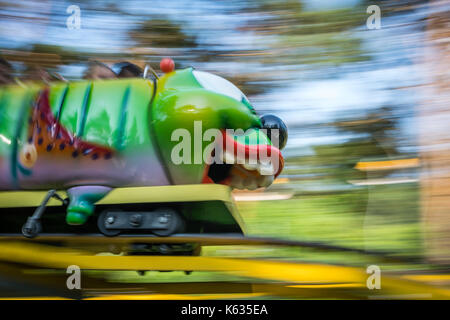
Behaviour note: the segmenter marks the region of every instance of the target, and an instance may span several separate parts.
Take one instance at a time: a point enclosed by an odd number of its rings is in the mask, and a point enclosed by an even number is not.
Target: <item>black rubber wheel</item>
[[[161,208],[156,211],[163,213],[170,213],[171,215],[171,220],[167,229],[163,230],[164,229],[158,230],[152,230],[153,234],[154,234],[161,237],[166,237],[171,235],[175,233],[181,232],[183,231],[185,227],[185,223],[183,219],[179,213],[175,210],[171,208]]]
[[[27,222],[22,228],[22,233],[25,237],[29,238],[33,238],[37,236],[42,230],[41,224],[39,221],[35,220],[30,220],[32,221],[27,221]]]
[[[97,223],[98,228],[100,232],[106,236],[111,237],[113,237],[119,235],[121,232],[121,230],[117,230],[107,229],[106,226],[107,220],[106,222],[107,215],[109,211],[107,210],[103,210],[105,211],[102,211],[98,218]]]

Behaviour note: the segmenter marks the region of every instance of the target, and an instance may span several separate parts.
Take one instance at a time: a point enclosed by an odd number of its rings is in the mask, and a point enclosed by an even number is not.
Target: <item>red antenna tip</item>
[[[163,58],[160,63],[160,68],[162,72],[167,73],[171,72],[175,70],[175,65],[174,61],[170,58]]]

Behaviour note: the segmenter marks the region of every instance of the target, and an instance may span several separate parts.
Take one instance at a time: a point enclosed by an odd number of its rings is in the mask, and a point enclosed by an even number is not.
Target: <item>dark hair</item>
[[[134,64],[129,62],[121,62],[114,64],[113,69],[117,69],[116,74],[117,74],[119,78],[128,77],[139,77],[141,76],[143,72],[141,68]]]
[[[84,79],[92,79],[99,75],[99,70],[101,70],[104,72],[108,72],[110,73],[106,76],[100,76],[100,78],[114,78],[116,77],[116,73],[107,65],[99,61],[95,60],[89,62],[88,67],[83,76]]]
[[[0,57],[0,84],[5,84],[14,82],[13,81],[13,68],[11,64],[6,60],[4,58]]]
[[[8,68],[8,69],[12,69],[12,65],[6,60],[4,58],[0,57],[0,64]]]

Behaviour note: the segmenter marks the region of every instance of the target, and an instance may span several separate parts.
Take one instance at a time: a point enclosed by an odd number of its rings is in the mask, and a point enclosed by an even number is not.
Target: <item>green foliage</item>
[[[195,38],[184,33],[181,24],[168,19],[156,18],[158,19],[149,19],[143,22],[130,33],[130,35],[140,47],[176,48],[184,48],[189,47],[191,48],[196,46]]]
[[[332,244],[355,248],[396,252],[401,255],[421,255],[421,240],[418,184],[403,184],[401,185],[384,185],[372,187],[368,190],[356,190],[349,192],[337,194],[326,194],[311,196],[301,196],[284,201],[244,202],[239,203],[239,208],[251,235],[268,236],[310,241],[321,241]],[[310,259],[328,253],[315,251],[310,253]],[[343,261],[344,262],[346,253],[341,253]]]
[[[366,17],[364,7],[348,8],[336,10],[314,11],[305,11],[300,1],[285,0],[287,1],[262,1],[250,7],[251,11],[265,18],[250,21],[246,28],[261,36],[262,42],[266,40],[265,35],[270,39],[275,38],[276,41],[271,41],[269,45],[270,51],[262,57],[261,62],[269,64],[313,64],[338,65],[344,63],[367,60],[367,56],[361,50],[361,41],[350,30],[364,24]]]

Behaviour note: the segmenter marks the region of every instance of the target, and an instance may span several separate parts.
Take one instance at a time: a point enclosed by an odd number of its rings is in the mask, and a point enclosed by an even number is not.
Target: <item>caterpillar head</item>
[[[170,71],[158,80],[156,92],[151,112],[152,128],[172,180],[177,184],[202,182],[207,183],[220,183],[243,189],[252,189],[269,186],[282,170],[284,161],[280,151],[287,142],[287,128],[281,119],[272,115],[259,117],[248,99],[234,84],[219,76],[190,68],[181,70]]]

